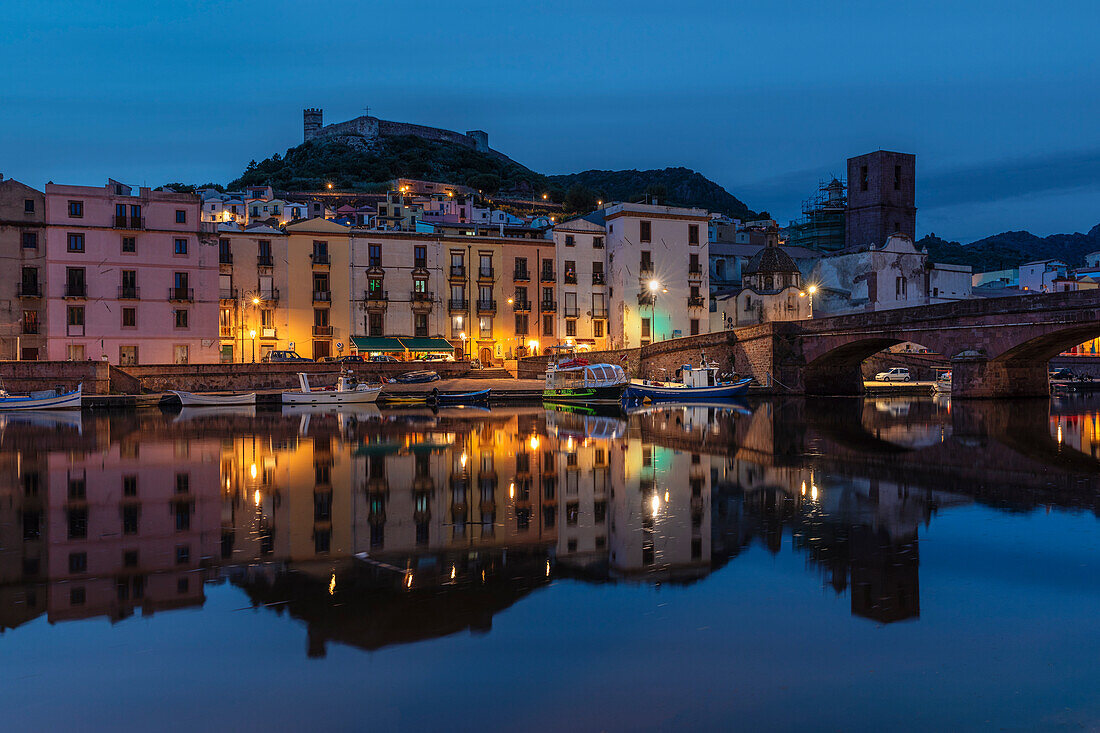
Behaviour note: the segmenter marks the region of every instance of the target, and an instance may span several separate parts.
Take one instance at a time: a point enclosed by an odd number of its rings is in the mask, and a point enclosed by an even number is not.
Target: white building
[[[1021,264],[1019,270],[1019,287],[1024,290],[1034,292],[1054,292],[1054,281],[1066,277],[1069,266],[1064,262],[1054,259],[1047,259]]]

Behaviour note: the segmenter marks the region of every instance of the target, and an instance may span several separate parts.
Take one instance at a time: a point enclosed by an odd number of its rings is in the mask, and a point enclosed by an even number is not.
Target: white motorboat
[[[178,397],[184,407],[212,407],[256,405],[256,393],[195,393],[177,390],[170,390],[170,392]]]
[[[82,384],[80,384],[75,391],[59,394],[57,390],[49,390],[32,392],[28,394],[18,395],[9,394],[6,390],[0,389],[0,411],[23,410],[51,410],[80,409],[82,405]]]
[[[307,373],[298,373],[301,388],[297,391],[282,392],[282,404],[287,405],[342,405],[375,403],[381,390],[381,386],[373,387],[364,383],[358,383],[353,386],[351,379],[341,374],[334,389],[314,389],[310,387]]]
[[[950,369],[937,369],[938,375],[932,386],[932,390],[933,394],[938,393],[943,393],[951,395],[952,373]]]

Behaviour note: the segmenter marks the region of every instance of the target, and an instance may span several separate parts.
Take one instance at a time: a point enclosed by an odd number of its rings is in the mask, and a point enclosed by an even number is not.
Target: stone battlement
[[[369,140],[378,138],[409,135],[436,142],[446,142],[460,145],[482,152],[491,152],[488,140],[488,133],[478,130],[469,131],[465,134],[449,130],[410,123],[389,121],[366,115],[342,122],[328,125],[322,125],[323,111],[317,107],[303,110],[303,132],[305,141],[321,137],[340,136],[359,136]]]

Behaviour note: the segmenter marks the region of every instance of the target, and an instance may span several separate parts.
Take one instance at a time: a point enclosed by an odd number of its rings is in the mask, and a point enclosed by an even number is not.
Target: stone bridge
[[[951,361],[953,373],[952,397],[1048,396],[1048,361],[1070,347],[1100,336],[1100,289],[1087,291],[982,299],[798,321],[768,323],[722,332],[660,342],[641,348],[640,371],[652,374],[686,363],[697,363],[702,352],[742,374],[751,374],[762,384],[777,384],[786,392],[826,395],[856,395],[864,390],[859,364],[874,354],[894,345],[910,341],[942,354]]]

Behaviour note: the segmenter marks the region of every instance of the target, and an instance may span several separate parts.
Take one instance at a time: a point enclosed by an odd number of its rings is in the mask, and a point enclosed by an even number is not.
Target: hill
[[[977,272],[1017,267],[1026,262],[1045,259],[1059,259],[1071,266],[1080,266],[1084,264],[1084,255],[1091,252],[1100,251],[1100,223],[1087,233],[1055,234],[1042,238],[1025,231],[1005,232],[987,237],[965,245],[944,240],[931,234],[919,240],[916,245],[928,248],[931,259],[936,262],[969,265]]]
[[[750,218],[755,215],[746,205],[719,185],[695,171],[681,167],[659,170],[626,170],[622,171],[590,170],[579,173],[547,176],[551,185],[560,190],[568,190],[578,186],[591,190],[602,200],[637,201],[648,193],[669,204],[703,208],[713,212],[720,212],[738,218]]]
[[[337,190],[369,192],[383,191],[390,180],[401,177],[423,179],[473,187],[491,195],[504,191],[547,192],[554,203],[563,203],[567,212],[586,212],[595,206],[596,200],[639,201],[647,193],[671,204],[703,208],[737,217],[752,216],[746,205],[714,182],[687,168],[640,171],[587,171],[575,174],[544,176],[498,153],[486,153],[448,142],[431,141],[412,136],[387,136],[368,141],[355,136],[316,138],[259,162],[251,161],[242,176],[227,185],[231,190],[254,185],[270,185],[279,190],[322,190],[330,181]]]

